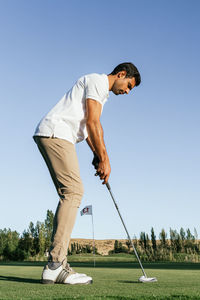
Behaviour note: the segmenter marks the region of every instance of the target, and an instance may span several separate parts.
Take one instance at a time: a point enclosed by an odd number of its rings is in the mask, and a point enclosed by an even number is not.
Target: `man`
[[[136,67],[131,63],[122,63],[115,68],[109,75],[103,74],[91,74],[81,77],[75,84],[40,122],[35,131],[34,139],[46,163],[60,199],[55,213],[51,246],[49,252],[50,254],[48,263],[44,268],[42,275],[42,283],[88,284],[92,282],[92,278],[84,274],[77,273],[67,264],[66,257],[71,234],[75,221],[77,211],[80,205],[83,194],[83,186],[80,178],[78,162],[74,144],[75,144],[85,139],[93,152],[96,161],[98,161],[97,174],[105,185],[108,181],[111,170],[109,159],[106,149],[103,136],[103,130],[100,122],[100,118],[103,107],[111,90],[115,95],[124,94],[128,94],[134,87],[139,85],[141,80],[140,75]]]

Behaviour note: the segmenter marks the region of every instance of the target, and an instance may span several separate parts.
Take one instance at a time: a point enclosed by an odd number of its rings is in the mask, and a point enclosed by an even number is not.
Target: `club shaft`
[[[141,268],[144,276],[147,277],[141,262],[136,250],[135,246],[134,245],[132,240],[131,239],[127,229],[124,222],[119,210],[116,202],[112,193],[111,188],[109,183],[106,184],[108,191],[109,189],[109,192],[116,208],[118,213],[123,225],[126,232],[128,238],[130,242],[135,254]]]

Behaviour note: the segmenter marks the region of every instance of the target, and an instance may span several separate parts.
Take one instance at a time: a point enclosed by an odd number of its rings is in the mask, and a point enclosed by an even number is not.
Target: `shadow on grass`
[[[0,280],[5,281],[3,280],[8,281],[20,282],[27,283],[32,283],[36,284],[41,283],[41,280],[28,278],[15,277],[11,276],[0,276]]]
[[[162,262],[154,262],[150,263],[143,263],[144,270],[145,269],[166,269],[185,270],[200,270],[200,263],[188,263]],[[129,261],[127,262],[123,262],[115,261],[117,262],[102,261],[98,261],[97,259],[96,263],[96,267],[95,268],[117,268],[134,269],[138,269],[140,268],[138,263]],[[5,262],[1,261],[0,266],[20,266],[43,267],[47,262],[36,262],[28,261],[30,262],[25,261],[21,262]],[[93,260],[85,262],[77,261],[70,261],[70,263],[72,267],[86,268],[94,268],[94,265]]]
[[[0,280],[5,281],[3,280],[8,281],[18,282],[29,283],[37,284],[40,283],[41,285],[41,280],[28,278],[17,277],[11,276],[0,276]],[[138,281],[118,280],[119,283],[126,283],[126,284],[128,283],[133,284],[137,283],[138,284],[142,284]]]
[[[153,263],[142,263],[144,269],[163,269],[192,270],[200,270],[200,263],[155,263],[151,262]],[[96,268],[116,268],[135,269],[139,269],[140,267],[138,263],[134,262],[98,262],[97,260],[96,264]],[[93,263],[94,262],[70,262],[71,266],[74,267],[87,267],[94,268]]]
[[[0,261],[0,266],[33,266],[31,267],[37,266],[35,267],[39,266],[44,267],[42,266],[46,265],[47,262],[41,261],[34,261],[36,262],[30,261]]]
[[[138,281],[134,281],[122,280],[118,280],[119,283],[128,283],[133,284],[138,283],[136,284],[140,284],[142,283]]]

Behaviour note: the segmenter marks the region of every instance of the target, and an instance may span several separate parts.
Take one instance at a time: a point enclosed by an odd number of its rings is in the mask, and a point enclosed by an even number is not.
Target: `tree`
[[[181,252],[181,247],[182,249],[181,243],[181,239],[179,233],[177,231],[170,228],[170,243],[171,249],[174,253],[178,253]]]
[[[131,244],[130,240],[128,239],[126,242],[126,244],[128,248],[128,252],[130,252]]]
[[[119,242],[118,253],[127,253],[128,251],[128,249],[124,246],[123,246],[121,242]]]
[[[91,246],[87,244],[85,247],[86,247],[86,253],[92,253],[92,247]]]
[[[148,234],[146,234],[146,251],[148,249],[149,251],[150,247],[150,240]]]
[[[184,241],[186,237],[186,234],[183,228],[181,227],[180,231],[180,235],[181,241]]]
[[[190,250],[188,249],[193,250],[195,247],[195,238],[191,233],[190,229],[188,228],[186,231],[186,235],[185,248],[187,252],[187,249]]]
[[[34,238],[35,234],[35,230],[33,222],[30,222],[29,226],[28,231],[30,235],[30,236]]]
[[[155,253],[157,249],[156,238],[153,227],[151,229],[151,239],[153,251]]]
[[[46,239],[45,244],[45,248],[46,250],[49,249],[51,242],[52,233],[53,229],[53,225],[54,215],[52,211],[51,210],[47,210],[46,218],[44,223],[45,225],[45,235]]]
[[[199,248],[198,235],[196,228],[194,228],[194,232],[195,242],[195,252],[198,253],[199,253]]]
[[[7,229],[9,230],[5,230],[6,237],[6,241],[5,246],[3,250],[3,255],[5,259],[13,260],[17,260],[18,259],[16,250],[17,250],[18,245],[19,241],[19,233],[18,233],[15,231],[11,231],[11,229]]]
[[[20,254],[25,257],[23,258],[28,258],[29,256],[33,256],[35,255],[35,251],[33,245],[33,238],[29,232],[25,230],[24,231],[19,241],[19,245],[18,245],[20,250],[18,251],[23,251],[23,254]]]
[[[175,251],[175,237],[176,239],[175,235],[175,231],[170,228],[170,243],[172,251]]]
[[[176,231],[176,242],[175,240],[176,247],[176,251],[177,253],[181,252],[182,248],[181,239],[180,240],[180,236]]]
[[[45,248],[45,228],[44,223],[37,221],[35,228],[34,235],[34,246],[36,254],[38,254],[43,255],[46,249]]]
[[[161,247],[164,248],[167,246],[167,240],[166,242],[167,236],[167,234],[164,229],[162,229],[160,235],[159,233],[159,238],[161,243]]]
[[[136,249],[138,244],[137,236],[135,234],[133,237],[133,240],[132,240],[135,247]]]
[[[194,228],[194,234],[195,240],[198,240],[198,234],[196,228]]]
[[[0,256],[4,255],[3,254],[4,248],[6,247],[7,239],[7,229],[5,228],[2,230],[0,230]]]
[[[81,245],[77,243],[76,246],[76,254],[80,254],[81,252]]]
[[[145,232],[141,232],[140,234],[140,238],[139,243],[142,248],[145,249],[147,248],[147,243],[146,236]]]
[[[188,228],[186,231],[186,240],[188,241],[192,241],[192,243],[195,239],[195,238],[191,233],[190,229]]]
[[[114,253],[119,253],[119,244],[118,240],[115,240],[114,245]]]
[[[45,227],[44,223],[40,223],[39,234],[38,239],[39,237],[39,253],[41,256],[44,255],[45,251]]]
[[[181,226],[180,233],[180,240],[182,249],[184,249],[185,243],[186,234],[183,228]]]
[[[74,251],[74,246],[72,242],[71,244],[71,252],[73,255]]]

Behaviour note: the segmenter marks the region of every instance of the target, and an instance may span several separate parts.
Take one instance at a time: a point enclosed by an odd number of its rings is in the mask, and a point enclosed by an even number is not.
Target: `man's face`
[[[118,73],[117,78],[114,83],[112,88],[112,92],[116,95],[123,94],[128,94],[132,88],[133,89],[135,86],[135,78],[126,78],[124,73],[123,71]]]

